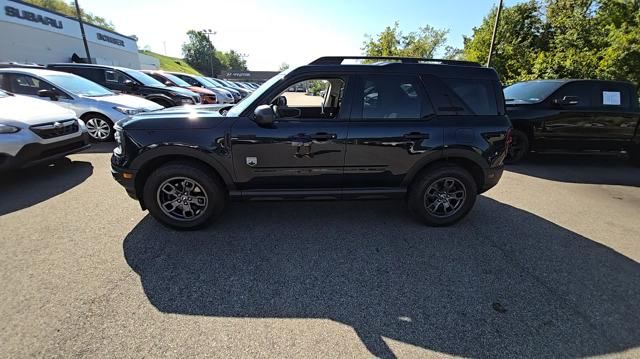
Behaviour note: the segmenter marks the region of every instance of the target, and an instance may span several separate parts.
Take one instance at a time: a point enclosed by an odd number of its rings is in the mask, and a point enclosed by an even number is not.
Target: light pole
[[[88,44],[85,33],[84,28],[83,22],[79,5],[78,0],[74,0],[78,19],[85,50],[88,63],[91,64],[91,58],[89,50]]]
[[[503,0],[500,0],[499,3],[495,20],[491,41],[489,52],[486,66],[489,67],[491,62],[492,55],[494,47],[496,35],[499,23],[499,20],[501,12],[503,5]]]
[[[201,32],[206,35],[207,35],[207,38],[211,46],[211,51],[210,62],[211,70],[210,72],[212,77],[214,76],[213,65],[213,56],[215,55],[213,51],[214,48],[212,44],[210,39],[210,35],[214,35],[217,33],[216,32],[210,29],[205,29]]]

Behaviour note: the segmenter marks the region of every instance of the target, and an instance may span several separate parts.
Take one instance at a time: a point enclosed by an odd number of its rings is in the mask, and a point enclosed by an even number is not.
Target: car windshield
[[[68,74],[51,74],[43,76],[44,78],[55,86],[79,96],[94,97],[115,95],[114,93],[98,84],[79,76]]]
[[[218,80],[211,78],[207,78],[208,81],[213,84],[217,86],[218,87],[219,87],[223,86],[222,83],[221,84]]]
[[[286,70],[275,76],[270,79],[264,83],[257,89],[248,96],[241,102],[232,108],[228,111],[227,116],[232,117],[236,117],[238,116],[259,97],[278,82],[281,81],[290,70]]]
[[[531,81],[525,82],[517,83],[508,87],[503,90],[505,98],[505,101],[509,102],[516,101],[521,101],[531,103],[541,102],[561,86],[564,83],[560,81]]]
[[[176,76],[171,74],[165,73],[164,73],[161,75],[178,86],[183,87],[191,87],[191,85],[187,83],[187,82]]]
[[[144,73],[137,71],[129,69],[120,69],[125,73],[141,83],[146,86],[159,87],[166,87],[165,85],[148,75]]]
[[[206,78],[201,76],[194,76],[197,80],[203,84],[208,87],[214,88],[219,87],[219,86],[210,81]]]

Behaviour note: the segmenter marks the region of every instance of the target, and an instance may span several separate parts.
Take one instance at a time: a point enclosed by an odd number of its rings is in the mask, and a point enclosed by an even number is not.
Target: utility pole
[[[86,55],[88,63],[90,64],[92,63],[89,49],[88,44],[85,33],[84,28],[83,22],[79,5],[78,0],[74,0],[78,19],[85,50]]]
[[[492,56],[494,48],[497,30],[498,29],[499,21],[500,16],[503,5],[503,0],[499,0],[499,5],[497,11],[492,37],[491,41],[490,48],[486,65],[488,68],[490,65]]]
[[[208,40],[211,45],[212,49],[212,53],[210,57],[211,74],[212,78],[214,76],[213,65],[213,56],[215,55],[213,52],[214,47],[213,46],[210,39],[210,35],[215,35],[216,33],[216,32],[210,29],[206,29],[201,31],[206,35],[207,35]]]

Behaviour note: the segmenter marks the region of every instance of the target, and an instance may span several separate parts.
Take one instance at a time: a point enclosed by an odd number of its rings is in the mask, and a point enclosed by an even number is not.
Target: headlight
[[[194,103],[193,99],[189,98],[181,98],[180,100],[182,104],[192,104]]]
[[[231,94],[227,93],[226,96],[228,98],[233,98],[233,96]]]
[[[0,124],[0,134],[16,133],[16,132],[20,131],[20,128],[13,126],[8,125]]]
[[[116,110],[118,110],[117,111],[127,115],[135,115],[144,111],[145,110],[140,109],[136,109],[118,106],[112,108]]]

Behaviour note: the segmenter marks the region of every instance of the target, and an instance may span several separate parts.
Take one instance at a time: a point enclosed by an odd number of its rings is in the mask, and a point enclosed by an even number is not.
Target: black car
[[[540,80],[517,83],[504,89],[507,112],[514,126],[512,146],[507,160],[512,163],[518,162],[531,151],[541,152],[626,151],[631,157],[633,161],[640,164],[640,109],[635,85],[627,82],[592,80]]]
[[[239,102],[242,98],[239,92],[226,87],[221,85],[209,78],[197,75],[180,73],[172,72],[172,74],[178,77],[193,86],[197,86],[205,88],[212,90],[219,89],[223,90],[229,93],[233,98],[233,102],[235,103]]]
[[[511,125],[505,113],[501,85],[494,70],[468,62],[403,58],[376,58],[387,62],[357,65],[342,65],[343,59],[360,59],[364,57],[322,57],[305,66],[283,72],[271,79],[238,105],[187,111],[178,109],[138,115],[116,124],[118,143],[112,157],[112,174],[128,193],[163,224],[178,228],[194,228],[203,225],[221,212],[227,199],[367,199],[406,198],[411,211],[427,224],[437,226],[449,225],[461,219],[471,210],[477,195],[495,186],[501,177],[510,139]],[[287,92],[288,88],[309,80],[324,89],[324,96],[301,96]]]
[[[81,76],[99,84],[107,88],[117,92],[140,96],[157,103],[165,107],[199,104],[201,100],[199,95],[191,91],[178,87],[169,87],[146,74],[139,71],[126,68],[111,66],[88,64],[66,63],[49,64],[45,67],[52,70],[68,72]]]

